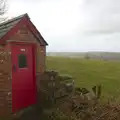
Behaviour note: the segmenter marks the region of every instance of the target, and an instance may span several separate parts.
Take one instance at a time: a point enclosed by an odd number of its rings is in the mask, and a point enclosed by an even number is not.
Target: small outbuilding
[[[9,20],[0,24],[0,114],[13,113],[14,113],[22,109],[37,103],[37,87],[36,76],[40,74],[44,73],[45,69],[46,48],[47,43],[44,39],[40,33],[31,21],[28,15],[29,14],[25,14]]]

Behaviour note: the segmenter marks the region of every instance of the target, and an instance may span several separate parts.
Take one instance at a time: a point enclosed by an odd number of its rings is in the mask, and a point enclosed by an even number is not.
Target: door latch
[[[13,71],[16,72],[16,65],[14,63],[13,67]]]

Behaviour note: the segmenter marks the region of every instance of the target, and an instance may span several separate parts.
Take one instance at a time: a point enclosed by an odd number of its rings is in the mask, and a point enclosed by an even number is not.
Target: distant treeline
[[[120,53],[118,52],[49,52],[48,51],[47,56],[57,56],[66,57],[81,58],[90,59],[94,59],[109,60],[120,60]]]

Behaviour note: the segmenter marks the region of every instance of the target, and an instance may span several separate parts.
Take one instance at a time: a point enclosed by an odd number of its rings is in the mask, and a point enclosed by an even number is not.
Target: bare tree
[[[6,0],[0,0],[0,15],[4,15],[6,11]]]
[[[6,13],[7,9],[6,4],[6,0],[0,0],[0,22],[4,21],[6,19],[2,16]]]

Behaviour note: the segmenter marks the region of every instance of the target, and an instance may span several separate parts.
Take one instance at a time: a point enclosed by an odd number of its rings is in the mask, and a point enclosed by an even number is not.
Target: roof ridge
[[[8,20],[1,23],[0,22],[0,27],[3,25],[7,24],[19,19],[24,18],[22,17],[27,16],[29,18],[28,14],[26,13],[21,15],[20,15],[16,17],[9,19]]]
[[[12,31],[11,29],[17,26],[17,24],[21,23],[22,24],[24,23],[25,24],[28,26],[30,23],[31,25],[30,24],[29,28],[32,32],[37,38],[40,42],[42,46],[43,45],[48,45],[46,41],[44,39],[39,31],[38,31],[36,27],[31,21],[27,13],[22,15],[21,15],[8,20],[0,24],[0,40],[3,40],[7,38],[3,37],[11,30]],[[23,20],[24,21],[23,23],[21,22],[19,22]],[[26,20],[25,22],[24,19]],[[17,29],[19,29],[18,27]],[[11,32],[10,34],[12,34]]]

